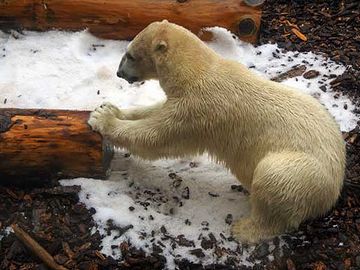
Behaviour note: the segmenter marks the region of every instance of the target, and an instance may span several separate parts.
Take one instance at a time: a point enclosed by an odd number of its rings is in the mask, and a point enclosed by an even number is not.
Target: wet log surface
[[[106,142],[102,138],[98,133],[93,132],[87,122],[90,112],[82,111],[50,110],[0,109],[0,183],[7,183],[26,184],[26,181],[48,181],[54,178],[69,178],[82,177],[105,178],[107,174],[112,156],[112,147]]]
[[[159,0],[139,0],[131,1],[107,0],[103,1],[87,0],[74,1],[68,0],[42,0],[8,1],[0,1],[0,29],[27,29],[44,31],[49,29],[78,30],[88,28],[90,32],[99,37],[114,39],[131,39],[151,22],[165,19],[183,26],[198,34],[203,27],[220,26],[228,29],[245,41],[255,42],[257,37],[260,24],[261,12],[261,7],[253,7],[246,4],[241,0]]]

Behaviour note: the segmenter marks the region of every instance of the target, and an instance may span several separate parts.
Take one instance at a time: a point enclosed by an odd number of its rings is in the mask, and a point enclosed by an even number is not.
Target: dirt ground
[[[91,234],[91,228],[95,225],[92,218],[93,210],[88,211],[79,201],[77,194],[79,187],[48,186],[39,188],[26,188],[0,187],[0,231],[13,223],[17,223],[44,247],[54,258],[57,263],[73,269],[163,269],[166,260],[156,248],[151,256],[145,256],[144,252],[135,249],[127,242],[120,243],[118,247],[124,253],[123,261],[118,261],[99,253],[101,237],[98,233]],[[281,254],[278,238],[272,241],[277,246],[271,253],[275,259],[270,263],[267,258],[269,254],[267,244],[259,244],[255,250],[258,262],[253,268],[236,265],[230,261],[225,265],[213,265],[205,267],[185,260],[177,262],[179,269],[285,269],[289,270],[310,269],[318,270],[333,269],[360,269],[360,130],[359,126],[352,131],[342,134],[347,143],[347,163],[345,185],[338,203],[325,217],[303,223],[298,233],[286,235],[285,240],[288,245]],[[265,4],[259,43],[277,42],[285,50],[310,51],[321,53],[334,60],[351,66],[344,74],[333,81],[332,86],[336,91],[350,96],[360,112],[360,4],[359,0],[345,1],[268,0]],[[0,269],[47,269],[43,263],[29,252],[12,233],[0,240]]]

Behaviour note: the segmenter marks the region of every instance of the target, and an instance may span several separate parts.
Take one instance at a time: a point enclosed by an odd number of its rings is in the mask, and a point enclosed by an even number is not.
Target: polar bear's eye
[[[127,58],[132,61],[135,61],[134,55],[133,57],[130,53],[127,52],[126,55]]]

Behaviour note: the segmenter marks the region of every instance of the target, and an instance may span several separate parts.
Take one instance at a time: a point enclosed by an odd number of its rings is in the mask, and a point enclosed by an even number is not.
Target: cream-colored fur
[[[303,220],[325,214],[335,203],[342,187],[345,161],[345,147],[337,125],[325,109],[313,98],[281,84],[273,82],[256,75],[240,63],[223,59],[194,35],[182,27],[164,21],[151,24],[136,37],[128,49],[130,60],[123,59],[118,71],[121,76],[134,76],[139,80],[152,78],[158,79],[167,96],[166,102],[150,107],[133,110],[121,110],[110,104],[105,104],[92,113],[89,123],[92,127],[111,139],[117,146],[126,148],[136,155],[148,159],[179,157],[190,154],[200,154],[206,151],[230,170],[251,193],[252,208],[250,217],[237,221],[231,230],[239,240],[255,242],[297,228]]]

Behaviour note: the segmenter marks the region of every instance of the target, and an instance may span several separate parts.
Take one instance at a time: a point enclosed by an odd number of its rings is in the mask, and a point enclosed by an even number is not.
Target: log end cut
[[[49,110],[40,110],[0,109],[0,183],[23,183],[27,181],[45,182],[53,179],[66,178],[86,177],[93,178],[105,178],[109,175],[110,169],[110,165],[113,155],[113,147],[97,133],[92,131],[87,122],[90,112],[84,111]]]

